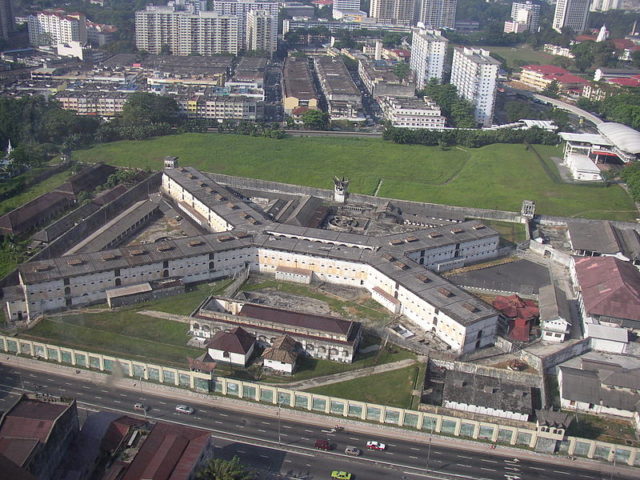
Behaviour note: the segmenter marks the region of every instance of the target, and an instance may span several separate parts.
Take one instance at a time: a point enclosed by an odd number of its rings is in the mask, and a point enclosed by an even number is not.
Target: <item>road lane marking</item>
[[[305,429],[304,431],[310,433],[314,433],[314,430]]]
[[[290,436],[288,434],[284,433],[280,433],[281,436]]]
[[[83,386],[80,388],[89,390],[92,388],[87,386]]]
[[[481,470],[490,471],[496,472],[498,470],[496,469],[488,468],[484,467],[480,467]]]
[[[416,456],[410,456],[410,458],[414,459],[418,459],[418,457]]]
[[[463,458],[473,460],[475,459],[472,457],[467,456],[463,455],[455,455],[459,458]]]
[[[266,433],[266,430],[262,429],[258,429],[258,431],[262,433]]]
[[[483,462],[489,463],[493,463],[495,464],[499,463],[498,461],[486,459],[479,459]]]
[[[222,424],[223,422],[216,420],[214,420],[214,423],[218,424]]]
[[[361,439],[353,437],[349,437],[350,440],[358,441]]]
[[[218,415],[224,417],[228,417],[229,415],[219,412],[218,411]]]
[[[292,426],[282,425],[281,429],[282,428],[290,429],[293,428]]]
[[[413,447],[410,447],[411,450],[416,451],[420,451],[421,449]]]
[[[557,473],[566,475],[570,475],[570,473],[568,472],[563,471],[553,470],[554,473]]]
[[[546,471],[546,469],[541,468],[532,466],[528,468],[541,471]]]
[[[456,465],[463,467],[470,468],[471,468],[471,465],[465,464],[456,463]]]
[[[268,422],[261,421],[260,423],[264,425],[272,425],[270,424],[272,423]]]
[[[262,458],[269,459],[270,457],[271,456],[265,455],[258,455]]]
[[[163,405],[167,405],[167,403],[165,402],[159,401],[159,403]]]

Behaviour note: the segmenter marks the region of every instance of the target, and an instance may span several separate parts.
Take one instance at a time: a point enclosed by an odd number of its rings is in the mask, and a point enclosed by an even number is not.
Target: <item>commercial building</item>
[[[15,22],[13,10],[12,0],[0,0],[0,38],[4,40],[8,40],[10,35],[14,32],[15,28]]]
[[[246,33],[247,37],[245,43],[247,50],[257,51],[263,51],[271,55],[277,48],[277,17],[266,10],[252,10],[247,13],[247,18]]]
[[[142,11],[137,11],[135,15],[136,35],[136,48],[155,54],[160,54],[166,47],[171,54],[186,56],[193,54],[208,56],[222,53],[237,54],[240,49],[239,38],[240,24],[238,16],[219,14],[215,12],[202,12],[195,14],[176,10],[172,7],[158,6],[149,5]]]
[[[441,82],[443,77],[444,65],[447,50],[448,40],[442,36],[440,30],[429,30],[418,28],[413,30],[410,63],[411,70],[415,73],[416,79],[416,87],[421,90],[428,83],[430,79],[434,78]]]
[[[299,108],[318,109],[319,95],[316,89],[308,59],[304,58],[288,57],[285,61],[283,72],[282,91],[282,96],[284,107],[284,112],[290,115],[295,109]]]
[[[416,7],[416,14],[417,21],[422,23],[424,27],[432,29],[452,29],[456,28],[455,21],[456,16],[457,0],[418,0]]]
[[[591,0],[557,0],[552,27],[555,31],[561,32],[563,28],[569,28],[575,33],[582,33],[586,28],[587,21]]]
[[[369,16],[380,23],[385,23],[405,25],[408,26],[414,23],[415,0],[371,0]]]
[[[302,17],[297,17],[292,19],[283,19],[283,34],[301,29],[305,29],[321,27],[327,28],[332,33],[336,33],[342,31],[350,31],[364,29],[372,31],[408,33],[411,31],[411,27],[407,25],[402,25],[376,22],[376,19],[366,18],[361,21],[345,21],[344,17],[341,21],[327,21],[324,19],[313,19]]]
[[[340,19],[342,16],[342,12],[356,12],[361,10],[361,4],[360,0],[334,0],[332,5],[333,17],[335,19]]]
[[[67,44],[73,42],[78,42],[83,45],[87,43],[86,17],[82,13],[66,13],[62,10],[57,9],[55,10],[44,10],[28,17],[28,23],[29,41],[33,46]]]
[[[537,32],[539,26],[540,10],[540,6],[528,0],[525,2],[514,2],[512,5],[511,16],[511,20],[505,22],[504,31],[506,33],[519,33],[527,31]]]
[[[179,94],[175,97],[180,113],[190,118],[198,118],[216,120],[259,121],[264,118],[264,102],[259,98],[254,98],[247,96],[232,96],[219,94],[211,89],[206,89],[204,92]]]
[[[105,92],[89,91],[62,91],[55,96],[55,99],[59,101],[63,109],[74,111],[77,115],[88,116],[94,116],[108,118],[121,114],[124,106],[130,94],[118,91]]]
[[[354,121],[364,121],[364,117],[362,111],[362,96],[359,90],[353,81],[342,59],[326,56],[323,56],[314,58],[314,63],[321,90],[326,100],[329,113],[332,119],[344,119]]]
[[[277,23],[279,6],[277,1],[271,0],[213,0],[212,10],[220,15],[233,16],[237,17],[238,21],[238,39],[239,49],[249,49],[247,42],[247,36],[248,16],[250,11],[257,10],[266,11],[271,18],[271,34],[274,39],[277,34]]]
[[[363,288],[372,294],[372,298],[394,313],[404,315],[420,329],[431,331],[457,353],[465,353],[494,344],[499,316],[493,308],[431,271],[441,271],[497,256],[499,238],[498,233],[474,220],[408,232],[374,236],[275,223],[264,212],[194,168],[166,168],[162,177],[162,193],[187,217],[210,233],[115,249],[69,254],[62,257],[30,262],[18,267],[19,289],[4,298],[7,318],[32,320],[42,313],[105,301],[107,290],[165,279],[181,280],[184,284],[213,280],[248,271],[274,275],[284,267],[310,271],[316,281]]]
[[[575,156],[584,156],[595,164],[619,160],[626,163],[638,160],[640,153],[640,132],[625,125],[613,122],[604,122],[597,125],[598,134],[578,133],[572,133],[560,132],[560,136],[565,143],[564,152],[564,162],[568,164],[572,161],[570,157]]]
[[[497,81],[500,62],[492,58],[487,50],[479,49],[463,48],[454,48],[451,78],[451,84],[455,85],[459,95],[473,103],[475,110],[475,121],[485,127],[492,125],[497,87]]]
[[[591,4],[590,11],[595,12],[605,12],[611,10],[621,9],[623,5],[623,0],[592,0]]]
[[[77,409],[75,401],[69,402],[56,401],[55,397],[49,397],[47,402],[28,397],[23,394],[18,398],[17,402],[0,416],[0,456],[8,459],[23,472],[28,472],[35,478],[39,480],[51,480],[58,478],[55,474],[58,467],[65,458],[65,454],[78,434],[79,427]],[[0,475],[7,479],[13,476],[4,477],[8,472],[3,471]]]
[[[371,96],[376,97],[392,96],[397,97],[406,97],[410,98],[415,97],[416,86],[411,74],[407,79],[400,79],[395,72],[395,63],[388,62],[383,60],[372,60],[365,58],[358,58],[358,74],[363,84]]]
[[[446,119],[441,114],[441,109],[432,101],[427,96],[422,99],[414,98],[407,98],[385,97],[380,104],[383,111],[384,119],[391,122],[392,126],[400,128],[419,129],[435,129],[440,130],[445,128]]]

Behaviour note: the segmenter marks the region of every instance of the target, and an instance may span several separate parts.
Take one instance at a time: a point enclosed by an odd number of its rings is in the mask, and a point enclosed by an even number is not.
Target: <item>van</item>
[[[324,439],[317,439],[315,442],[315,447],[316,449],[325,450],[327,451],[332,449],[332,446],[328,440]]]
[[[361,454],[361,450],[356,447],[352,446],[347,446],[345,450],[345,454],[347,455],[354,456],[358,456]]]

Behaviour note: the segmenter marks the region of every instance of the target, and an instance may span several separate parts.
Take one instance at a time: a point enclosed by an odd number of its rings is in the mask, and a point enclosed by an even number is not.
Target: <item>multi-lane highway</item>
[[[331,418],[326,428],[312,424],[298,423],[278,418],[277,411],[270,417],[224,409],[220,402],[213,400],[206,404],[154,395],[150,392],[116,388],[105,384],[95,384],[76,378],[0,365],[0,410],[15,402],[17,392],[24,390],[77,398],[79,406],[92,410],[111,410],[133,415],[140,415],[132,409],[134,404],[141,401],[150,408],[147,415],[152,419],[189,425],[211,430],[216,438],[217,455],[230,458],[236,455],[266,476],[281,474],[289,478],[328,479],[331,470],[345,470],[354,474],[354,480],[377,479],[469,479],[508,480],[543,479],[572,480],[576,479],[607,480],[614,478],[639,478],[627,472],[614,471],[612,466],[593,463],[588,471],[568,459],[566,464],[546,463],[547,456],[515,455],[501,456],[498,451],[456,448],[442,445],[438,442],[424,444],[395,438],[359,433],[347,429],[338,433],[329,433]],[[314,450],[315,439],[328,438],[335,448],[329,452]],[[386,451],[366,451],[365,445],[368,440],[377,440],[387,444]],[[175,412],[176,403],[187,403],[196,409],[194,415],[186,415]],[[357,458],[344,456],[344,449],[351,445],[360,448],[364,454]]]

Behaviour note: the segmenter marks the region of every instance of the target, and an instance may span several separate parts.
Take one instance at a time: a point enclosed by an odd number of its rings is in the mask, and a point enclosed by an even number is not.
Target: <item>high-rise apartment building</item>
[[[569,28],[576,33],[580,33],[584,31],[586,27],[591,0],[557,0],[553,23],[553,29],[561,33],[562,28]]]
[[[83,13],[66,13],[60,9],[42,11],[28,17],[28,30],[30,42],[33,46],[67,44],[73,42],[78,42],[83,45],[87,43],[86,19]]]
[[[6,40],[8,39],[10,34],[14,31],[15,27],[15,21],[13,11],[12,0],[0,0],[0,38]]]
[[[222,15],[234,15],[238,17],[238,42],[241,49],[248,49],[247,40],[247,34],[246,30],[248,13],[253,10],[260,10],[267,11],[273,17],[271,22],[275,23],[275,30],[277,36],[278,2],[274,0],[213,0],[212,10]]]
[[[540,5],[539,5],[527,0],[526,2],[514,2],[512,5],[510,21],[505,22],[504,33],[519,33],[525,31],[537,31],[539,26],[540,10]]]
[[[421,89],[428,83],[431,78],[435,78],[441,82],[443,74],[444,64],[447,48],[448,40],[442,36],[440,30],[428,30],[416,27],[413,31],[410,62],[410,67],[416,76],[416,88]]]
[[[447,28],[453,29],[455,26],[455,21],[457,4],[457,0],[418,0],[416,6],[416,20],[424,24],[426,28],[436,29]]]
[[[593,0],[591,4],[590,11],[595,12],[605,12],[610,10],[619,9],[623,8],[623,0]]]
[[[277,21],[274,21],[274,16],[269,12],[265,10],[252,10],[248,12],[247,18],[246,35],[247,35],[246,44],[248,50],[259,50],[267,52],[271,54],[277,50]]]
[[[237,16],[223,15],[207,11],[194,14],[182,11],[176,11],[171,7],[148,6],[146,10],[136,12],[136,48],[155,54],[160,54],[165,46],[172,54],[185,56],[192,54],[207,56],[222,53],[237,54],[239,50],[238,38],[239,20]]]
[[[456,86],[458,94],[473,103],[475,108],[475,121],[484,126],[491,126],[493,117],[497,87],[497,79],[500,62],[492,58],[487,50],[467,48],[454,48],[451,77],[450,83]]]
[[[384,23],[406,25],[412,25],[414,20],[415,4],[415,0],[371,0],[369,16],[376,19],[377,23]]]

